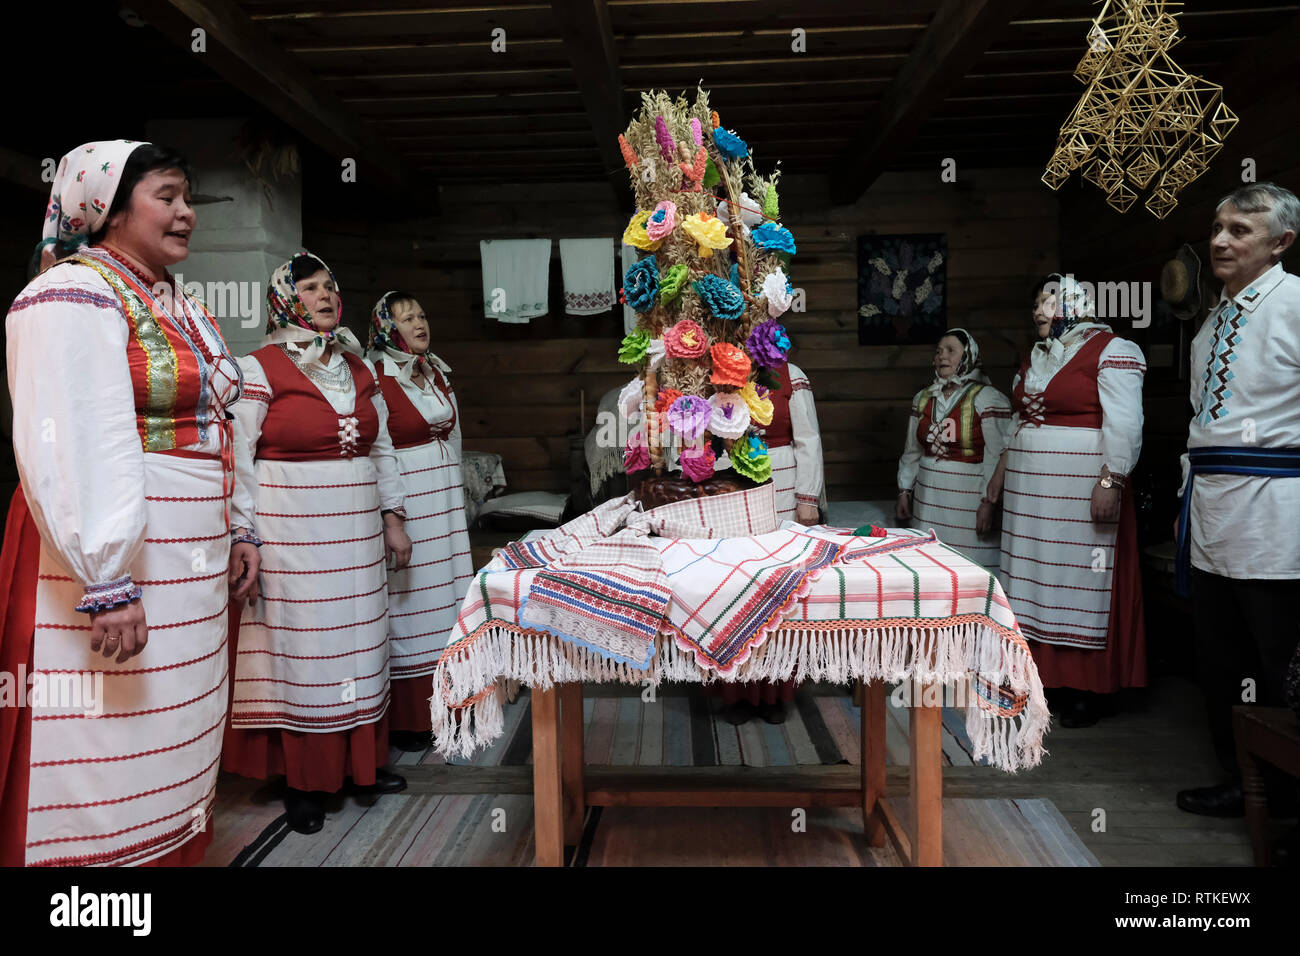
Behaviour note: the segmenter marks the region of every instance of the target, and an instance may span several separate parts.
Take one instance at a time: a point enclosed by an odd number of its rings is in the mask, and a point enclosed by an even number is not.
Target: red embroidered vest
[[[129,331],[126,351],[133,386],[138,430],[144,450],[148,452],[171,451],[200,441],[200,413],[206,413],[210,369],[205,370],[194,350],[201,346],[176,327],[166,313],[151,308],[152,295],[137,276],[112,260],[87,254],[77,254],[66,260],[89,268],[102,276],[119,298]],[[201,321],[207,321],[221,347],[220,355],[213,356],[220,362],[223,357],[236,375],[237,370],[226,350],[216,322],[204,309]],[[204,427],[221,427],[221,421],[202,421]],[[218,395],[218,401],[226,401],[230,395]]]
[[[257,457],[261,459],[304,461],[334,460],[367,456],[378,432],[378,414],[372,402],[377,388],[374,378],[361,360],[348,352],[341,353],[353,376],[355,399],[353,412],[341,416],[329,403],[316,386],[278,345],[268,345],[253,352],[267,376],[272,395],[257,448]]]
[[[772,423],[764,428],[764,439],[769,447],[783,447],[791,445],[793,440],[789,408],[791,389],[788,362],[773,370],[780,383],[778,390],[768,393],[773,405]]]
[[[446,441],[455,427],[457,420],[455,406],[451,400],[451,388],[438,368],[432,368],[434,385],[442,394],[452,408],[452,418],[434,425],[430,425],[397,380],[384,371],[381,359],[376,364],[379,386],[388,408],[388,429],[395,448],[402,449],[426,444],[433,440]]]
[[[1029,368],[1028,359],[1021,367],[1019,380],[1013,393],[1013,408],[1019,411],[1022,425],[1046,425],[1100,429],[1102,425],[1102,411],[1097,382],[1098,364],[1101,352],[1114,337],[1114,333],[1099,331],[1092,335],[1054,376],[1041,394],[1027,394],[1023,385]]]
[[[975,396],[984,388],[983,384],[971,384],[943,418],[936,422],[934,418],[935,400],[929,393],[921,400],[916,435],[918,441],[927,453],[937,458],[973,463],[983,462],[984,456],[984,442],[981,419],[974,407]]]

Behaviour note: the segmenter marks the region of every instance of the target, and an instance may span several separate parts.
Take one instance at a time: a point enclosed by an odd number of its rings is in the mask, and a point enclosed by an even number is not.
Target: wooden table
[[[582,687],[581,683],[558,684],[548,690],[532,689],[532,701],[536,866],[564,866],[565,847],[579,844],[586,806],[717,806],[758,807],[861,806],[868,845],[881,848],[889,838],[902,858],[915,866],[942,866],[942,707],[916,706],[910,708],[910,825],[905,829],[886,796],[885,729],[887,698],[883,681],[865,685],[861,733],[861,788],[856,790],[803,789],[777,790],[744,788],[703,790],[630,789],[588,789],[584,777],[584,733]],[[925,687],[920,700],[942,700],[941,688]]]
[[[1265,784],[1260,764],[1267,763],[1300,780],[1300,719],[1288,708],[1239,705],[1234,707],[1233,720],[1238,760],[1242,773],[1242,785],[1245,808],[1256,866],[1270,866],[1270,847],[1268,835],[1268,817]]]

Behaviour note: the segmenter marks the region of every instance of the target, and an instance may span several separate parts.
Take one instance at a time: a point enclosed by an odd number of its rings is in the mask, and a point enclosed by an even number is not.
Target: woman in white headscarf
[[[390,710],[391,741],[402,750],[423,750],[431,745],[432,677],[473,575],[461,472],[461,434],[458,405],[448,377],[451,370],[431,349],[430,325],[418,301],[409,294],[390,290],[372,308],[369,343],[370,354],[389,413],[388,424],[406,491],[406,530],[413,546],[409,565],[389,572],[389,628],[391,647],[392,706]]]
[[[987,491],[1006,444],[1012,411],[1007,397],[992,386],[980,365],[978,344],[965,329],[955,328],[945,332],[936,345],[933,382],[914,396],[898,476],[897,518],[903,522],[914,516],[919,527],[934,530],[943,541],[979,564],[996,571],[999,563],[999,542],[993,531],[995,503]]]
[[[390,692],[386,559],[404,567],[412,549],[403,527],[404,488],[386,425],[388,413],[371,364],[362,357],[360,342],[341,322],[341,298],[333,275],[319,258],[303,252],[276,269],[268,286],[268,343],[239,361],[246,377],[246,400],[237,411],[256,467],[258,528],[263,539],[262,599],[244,610],[239,628],[230,725],[222,761],[225,770],[260,779],[283,773],[287,779],[286,812],[290,828],[312,834],[324,826],[324,795],[342,790],[347,778],[368,793],[390,793],[405,789],[405,778],[387,771]]]
[[[243,602],[256,587],[258,562],[248,459],[228,410],[240,395],[241,376],[212,316],[166,270],[185,259],[195,224],[187,161],[172,149],[126,141],[85,143],[62,158],[52,189],[42,246],[57,244],[62,258],[31,281],[12,304],[6,321],[16,457],[22,483],[12,502],[0,564],[0,673],[31,677],[0,709],[0,865],[185,865],[199,862],[209,841],[227,696],[227,604]]]
[[[1146,684],[1145,641],[1134,507],[1128,479],[1142,447],[1144,357],[1139,347],[1096,320],[1094,299],[1088,288],[1068,276],[1051,275],[1035,287],[1033,317],[1039,339],[1013,381],[1012,437],[993,487],[1004,492],[1000,578],[1024,635],[1030,639],[1038,671],[1067,727],[1087,726],[1097,721],[1103,702],[1096,696]]]

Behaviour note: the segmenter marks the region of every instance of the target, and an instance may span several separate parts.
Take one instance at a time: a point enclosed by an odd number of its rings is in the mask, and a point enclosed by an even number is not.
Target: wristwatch
[[[1100,479],[1099,483],[1102,488],[1107,489],[1114,487],[1123,488],[1124,484],[1123,477],[1109,474]]]

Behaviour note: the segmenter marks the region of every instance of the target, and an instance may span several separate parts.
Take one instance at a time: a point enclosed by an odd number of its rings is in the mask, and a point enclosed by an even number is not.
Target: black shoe
[[[406,778],[402,776],[384,769],[377,769],[375,773],[376,779],[374,784],[361,786],[354,783],[352,788],[355,793],[370,795],[378,795],[396,793],[406,790],[407,784]]]
[[[781,702],[760,705],[758,709],[758,715],[765,721],[770,724],[780,724],[785,722],[786,718],[785,705]]]
[[[405,752],[422,752],[432,747],[431,731],[390,731],[390,745]]]
[[[1245,815],[1243,791],[1239,782],[1232,782],[1210,787],[1198,788],[1179,791],[1176,798],[1177,806],[1183,811],[1202,815],[1220,817],[1241,817]]]
[[[738,726],[746,723],[755,716],[755,708],[748,700],[741,700],[726,707],[722,712],[722,716],[728,723]]]
[[[323,802],[312,792],[288,788],[284,798],[287,822],[292,831],[304,834],[312,834],[322,830],[325,816]]]
[[[1081,728],[1095,725],[1101,716],[1092,693],[1081,692],[1076,695],[1071,703],[1062,709],[1060,716],[1061,726],[1065,728]]]

